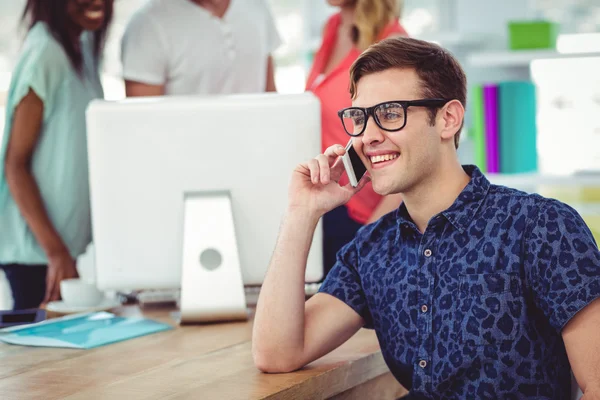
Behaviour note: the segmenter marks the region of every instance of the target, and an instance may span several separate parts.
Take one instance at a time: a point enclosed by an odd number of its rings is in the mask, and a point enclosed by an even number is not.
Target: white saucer
[[[88,312],[107,311],[113,308],[120,307],[122,304],[118,299],[104,298],[100,303],[95,306],[87,307],[79,307],[68,305],[63,301],[57,301],[51,302],[47,304],[46,309],[48,311],[64,314],[68,314]]]

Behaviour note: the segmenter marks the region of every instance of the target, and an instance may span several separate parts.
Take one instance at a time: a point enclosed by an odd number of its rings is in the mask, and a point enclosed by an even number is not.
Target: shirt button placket
[[[432,318],[430,306],[431,300],[430,285],[427,285],[427,288],[421,288],[420,298],[423,301],[419,307],[421,316],[421,323],[424,328],[422,331],[421,346],[419,350],[420,356],[417,363],[423,385],[423,390],[428,390],[431,384],[431,379],[430,372],[427,368],[429,365],[428,359],[432,356],[432,335],[431,328]],[[432,280],[432,275],[435,268],[429,265],[433,260],[432,242],[427,246],[423,246],[422,254],[423,258],[422,268],[420,272],[431,284]]]

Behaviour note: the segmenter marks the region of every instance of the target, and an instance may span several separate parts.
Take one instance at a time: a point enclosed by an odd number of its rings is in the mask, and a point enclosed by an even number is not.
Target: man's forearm
[[[319,218],[298,210],[290,210],[285,215],[275,250],[266,276],[261,291],[257,307],[254,325],[253,346],[255,358],[280,359],[282,363],[302,353],[304,345],[304,325],[305,295],[304,288],[306,263],[312,240]]]
[[[21,213],[36,239],[48,257],[68,251],[64,243],[55,229],[50,220],[47,213],[36,181],[26,166],[7,166],[6,169],[7,182],[11,193]]]
[[[600,297],[578,312],[568,323],[562,331],[563,338],[573,373],[578,383],[585,395],[583,399],[593,399],[600,398],[600,340],[598,340],[598,332],[600,328]]]

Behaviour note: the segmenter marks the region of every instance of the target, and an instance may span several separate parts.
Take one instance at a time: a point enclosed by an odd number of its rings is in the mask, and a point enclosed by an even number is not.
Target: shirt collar
[[[463,169],[471,178],[469,182],[451,206],[441,213],[455,228],[462,232],[468,227],[484,200],[490,188],[490,182],[476,166],[472,165],[463,165]],[[403,202],[398,210],[398,223],[401,224],[409,222],[413,222]]]

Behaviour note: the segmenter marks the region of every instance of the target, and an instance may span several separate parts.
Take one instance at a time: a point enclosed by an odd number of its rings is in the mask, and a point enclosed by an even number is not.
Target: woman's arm
[[[77,275],[75,264],[66,246],[51,222],[46,211],[37,183],[31,171],[32,157],[38,141],[43,119],[44,103],[31,89],[15,109],[12,128],[6,152],[5,163],[6,179],[13,198],[34,236],[48,257],[49,266],[46,298],[44,302],[60,299],[60,292],[59,288],[60,280]]]

